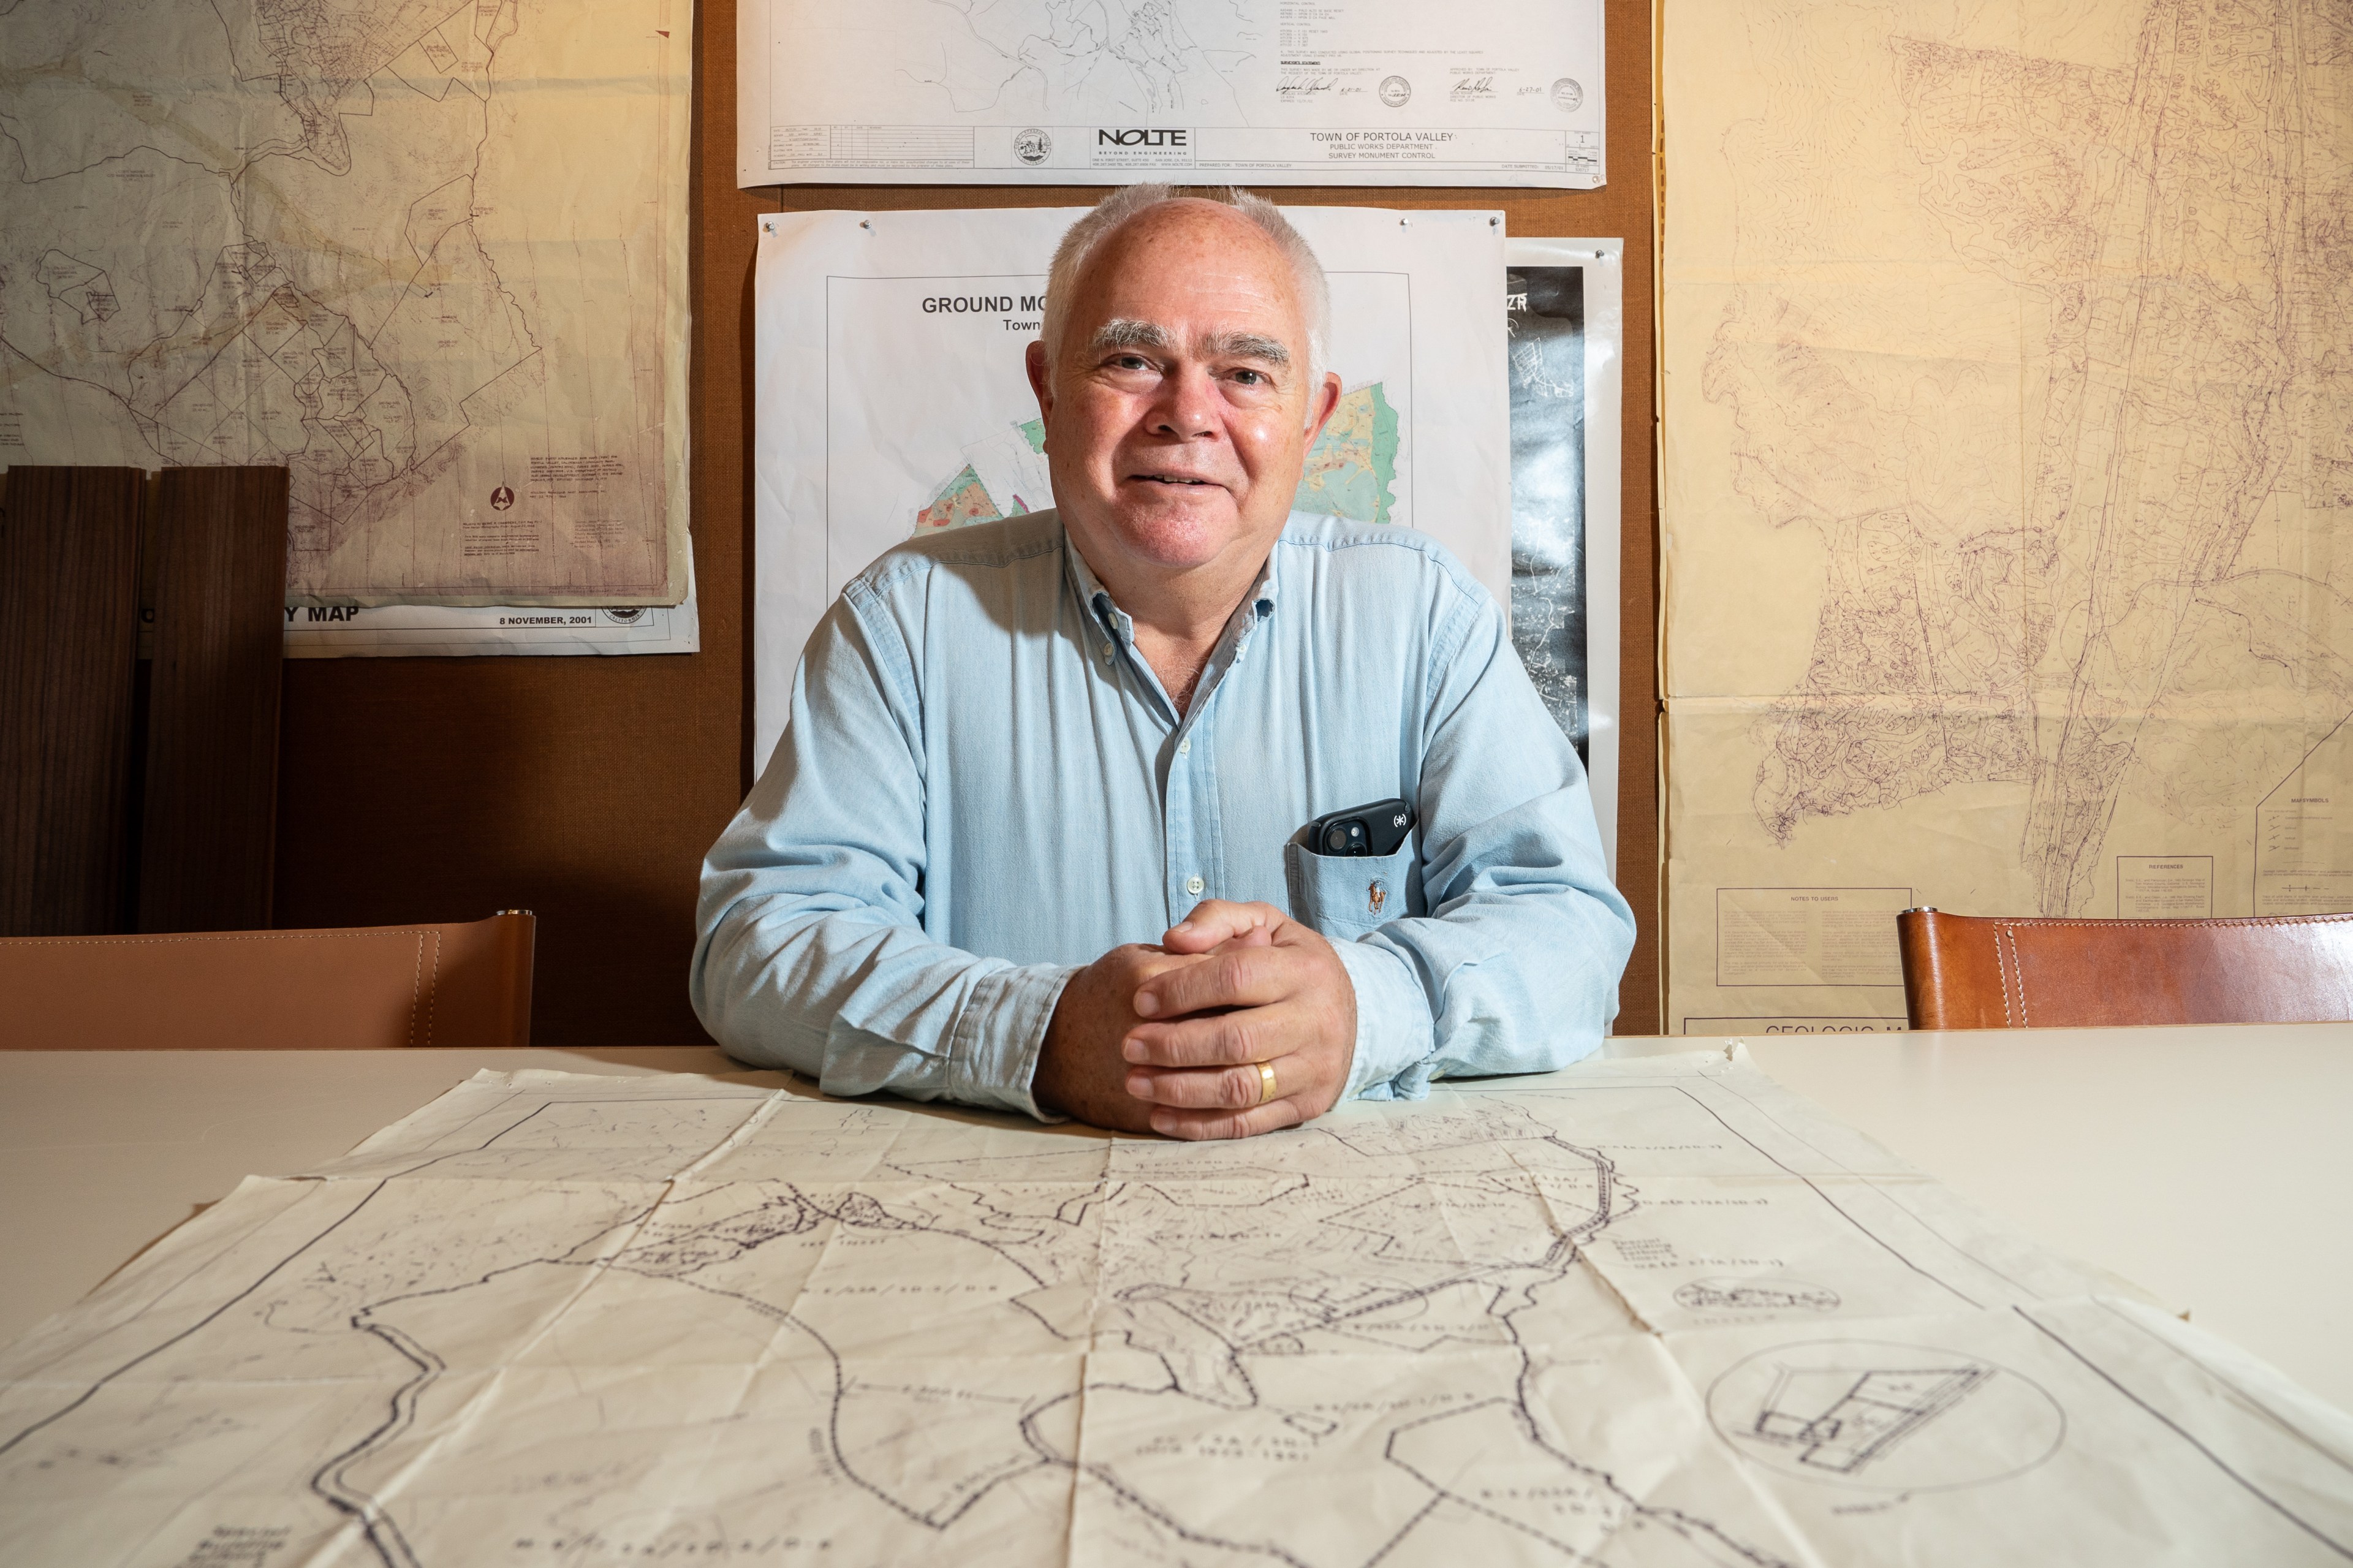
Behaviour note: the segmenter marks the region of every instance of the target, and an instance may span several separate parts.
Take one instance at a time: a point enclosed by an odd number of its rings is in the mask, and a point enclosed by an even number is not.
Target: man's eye
[[[1125,370],[1142,370],[1149,368],[1149,362],[1138,355],[1128,354],[1116,357],[1112,363],[1114,368]]]
[[[1258,385],[1266,384],[1269,379],[1264,373],[1250,369],[1241,369],[1233,373],[1233,378],[1237,383],[1246,385]]]

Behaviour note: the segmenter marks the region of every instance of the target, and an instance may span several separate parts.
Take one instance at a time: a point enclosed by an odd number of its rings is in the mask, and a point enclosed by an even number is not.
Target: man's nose
[[[1196,364],[1178,364],[1164,376],[1152,414],[1153,431],[1189,440],[1214,435],[1220,426],[1220,403],[1215,378],[1207,367]]]

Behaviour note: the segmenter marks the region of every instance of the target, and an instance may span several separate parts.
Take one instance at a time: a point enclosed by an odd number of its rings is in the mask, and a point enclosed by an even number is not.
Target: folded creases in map
[[[310,604],[676,605],[688,589],[685,369],[692,6],[684,0],[575,0],[558,10],[509,0],[353,0],[347,4],[84,3],[14,8],[0,40],[0,464],[284,465],[290,473],[288,592]]]
[[[1746,1568],[1818,1563],[2338,1562],[2353,1545],[2353,1423],[2094,1273],[2044,1253],[1739,1061],[1702,1052],[1437,1091],[1424,1105],[1347,1105],[1296,1132],[1199,1148],[715,1080],[485,1073],[305,1179],[251,1181],[0,1357],[0,1508],[28,1560],[122,1564],[750,1562],[1387,1565],[1478,1562]]]
[[[1675,524],[1662,560],[1672,1028],[1689,1033],[1878,1028],[1904,1018],[1892,913],[1912,903],[1978,915],[2148,919],[2288,916],[2353,909],[2353,838],[2335,826],[2335,803],[2353,778],[2353,556],[2337,547],[2353,523],[2353,370],[2342,353],[2353,281],[2341,215],[2353,208],[2352,20],[2308,0],[2088,0],[2063,7],[1888,0],[1864,13],[1833,0],[1689,0],[1662,16],[1660,73],[1669,182],[1661,260],[1662,498]]]

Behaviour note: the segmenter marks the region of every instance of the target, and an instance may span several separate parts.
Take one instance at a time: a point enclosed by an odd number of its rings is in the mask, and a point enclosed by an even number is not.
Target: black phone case
[[[1391,798],[1325,814],[1310,823],[1305,847],[1312,853],[1337,858],[1384,858],[1396,852],[1417,825],[1417,816],[1411,805],[1402,798]],[[1344,843],[1326,842],[1335,828],[1345,828],[1361,825],[1361,836],[1352,832]]]

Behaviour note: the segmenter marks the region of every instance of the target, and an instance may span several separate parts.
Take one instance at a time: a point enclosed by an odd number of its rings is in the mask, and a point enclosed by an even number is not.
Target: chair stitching
[[[2078,927],[2100,929],[2131,928],[2232,927],[2280,926],[2313,923],[2353,922],[2353,913],[2293,917],[2234,917],[2175,921],[2155,920],[2073,920],[2038,917],[2001,921],[2005,928],[2026,926],[2036,928]],[[1954,919],[1995,919],[1999,917],[1957,917]]]
[[[2189,926],[2208,929],[2283,927],[2353,921],[2353,914],[2325,914],[2296,917],[2240,917],[2190,921],[2106,920],[2072,920],[2043,918],[1997,923],[1994,940],[1998,966],[2001,976],[2006,1025],[2010,1016],[2010,963],[2004,961],[2002,948],[2004,937],[2010,941],[2010,960],[2018,963],[2018,1026],[2031,1027],[2027,1015],[2022,961],[2018,961],[2014,932],[2021,924],[2039,929],[2147,929],[2179,930]]]
[[[2016,1029],[2019,1020],[2010,1008],[2010,955],[2002,947],[2002,928],[1998,924],[1993,929],[1993,972],[2002,979],[2002,1029]]]
[[[1998,928],[1995,933],[1995,942],[2004,1008],[2005,1026],[2015,1026],[2012,976],[2010,973],[2010,950],[2002,939],[2007,934],[2006,928]]]
[[[2019,1007],[2019,1027],[2031,1027],[2024,981],[2022,959],[2018,951],[2015,937],[2015,926],[2005,928],[2004,933],[2009,939],[2011,964],[2016,976]]]
[[[2015,1014],[2008,949],[2004,940],[2007,928],[1997,925],[1993,932],[1993,944],[1997,959],[1998,972],[2006,1027],[2015,1026]]]
[[[2002,955],[2002,928],[1998,924],[1993,929],[1993,971],[2002,982],[2002,1029],[2010,1029],[2010,959]]]
[[[2010,1001],[2010,988],[2008,961],[2004,953],[2002,940],[2006,928],[1997,927],[1994,933],[1994,944],[2001,997],[2004,1006],[2004,1026],[2014,1026]]]
[[[435,1021],[435,1009],[438,999],[438,970],[441,934],[436,930],[433,935],[433,970],[425,993],[426,1013],[425,1045],[430,1047]]]
[[[412,989],[412,1004],[407,1045],[412,1047],[417,1045],[416,1033],[418,997],[422,983],[422,964],[425,933],[419,931],[417,934],[416,957],[413,968]]]

